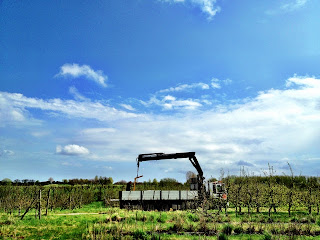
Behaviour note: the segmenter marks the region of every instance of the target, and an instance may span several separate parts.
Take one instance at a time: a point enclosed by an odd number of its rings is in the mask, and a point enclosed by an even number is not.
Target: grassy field
[[[42,216],[41,220],[35,217],[35,209],[31,210],[22,221],[16,212],[10,215],[3,213],[0,214],[0,239],[320,239],[320,216],[309,216],[304,212],[295,211],[293,216],[289,218],[286,212],[281,210],[276,213],[273,213],[271,218],[268,217],[267,211],[260,213],[244,214],[236,216],[233,208],[228,210],[228,216],[224,213],[217,214],[217,211],[209,211],[205,212],[201,210],[187,211],[175,211],[163,212],[151,211],[149,212],[137,210],[130,211],[117,208],[108,208],[104,207],[102,202],[95,202],[78,209],[72,210],[63,210],[57,209],[49,212],[49,216]]]

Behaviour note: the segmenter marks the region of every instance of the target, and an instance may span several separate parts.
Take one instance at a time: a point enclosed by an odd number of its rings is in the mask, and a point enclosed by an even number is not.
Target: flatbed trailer
[[[194,207],[198,197],[198,191],[178,190],[147,190],[143,191],[119,191],[120,208],[126,208],[150,210],[158,209],[161,210],[168,210],[171,208],[174,210],[186,209]]]

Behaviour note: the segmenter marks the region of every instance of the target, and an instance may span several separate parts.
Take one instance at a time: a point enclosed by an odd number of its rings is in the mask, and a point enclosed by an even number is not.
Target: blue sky
[[[57,180],[75,178],[92,178],[96,175],[111,176],[116,180],[132,180],[136,174],[136,158],[138,154],[152,152],[176,152],[195,151],[206,177],[219,177],[222,168],[226,174],[238,174],[240,166],[245,166],[249,174],[263,174],[269,163],[281,174],[288,172],[287,161],[291,164],[296,174],[319,175],[320,145],[320,16],[318,12],[320,2],[315,0],[232,1],[228,0],[112,0],[102,1],[0,1],[0,178],[47,180],[50,176]],[[193,169],[187,159],[143,163],[138,173],[144,175],[144,180],[156,178],[173,177],[184,182],[186,172]]]

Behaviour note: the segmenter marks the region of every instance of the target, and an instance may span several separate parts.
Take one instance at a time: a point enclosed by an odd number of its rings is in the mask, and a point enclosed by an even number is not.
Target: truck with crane
[[[134,187],[133,191],[127,189],[127,191],[120,191],[119,194],[120,208],[129,208],[149,210],[159,209],[160,210],[166,210],[173,209],[173,210],[194,208],[206,202],[210,199],[217,199],[226,202],[227,198],[227,194],[223,183],[219,181],[211,182],[205,182],[202,169],[195,155],[195,152],[185,152],[181,153],[173,153],[169,154],[161,153],[156,153],[140,154],[137,158],[137,165],[138,169],[141,163],[147,161],[160,160],[173,159],[188,158],[192,165],[197,171],[197,177],[191,179],[190,190],[153,190],[135,191],[136,179],[143,176],[138,176],[138,172],[137,170],[137,176],[134,181]]]

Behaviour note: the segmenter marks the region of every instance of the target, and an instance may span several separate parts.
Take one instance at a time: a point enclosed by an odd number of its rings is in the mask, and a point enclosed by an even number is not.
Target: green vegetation
[[[228,193],[229,208],[221,199],[206,199],[201,207],[195,210],[163,212],[119,209],[111,200],[118,197],[118,193],[126,188],[125,182],[112,184],[112,178],[96,178],[92,180],[67,180],[60,184],[45,184],[34,182],[33,186],[30,182],[4,181],[0,187],[0,239],[320,239],[320,183],[319,178],[298,176],[275,176],[271,166],[264,177],[248,176],[243,170],[240,177],[230,176],[223,179]],[[137,184],[137,190],[154,189],[164,190],[171,189],[179,190],[188,189],[188,183],[183,184],[171,179],[164,179],[159,182],[155,180]],[[215,210],[208,209],[208,206],[216,206]]]
[[[295,211],[292,217],[288,217],[286,211],[280,208],[278,212],[272,215],[271,220],[268,215],[268,208],[262,208],[260,213],[250,213],[236,214],[235,208],[230,208],[227,215],[223,214],[217,210],[209,210],[171,211],[167,212],[155,211],[127,210],[114,207],[106,207],[103,202],[93,202],[93,203],[85,205],[80,209],[64,209],[56,208],[49,212],[48,216],[43,216],[40,220],[36,217],[37,211],[33,208],[21,221],[17,210],[10,213],[0,213],[0,239],[320,239],[320,227],[317,223],[319,222],[320,216],[316,215],[309,216],[307,211]]]

